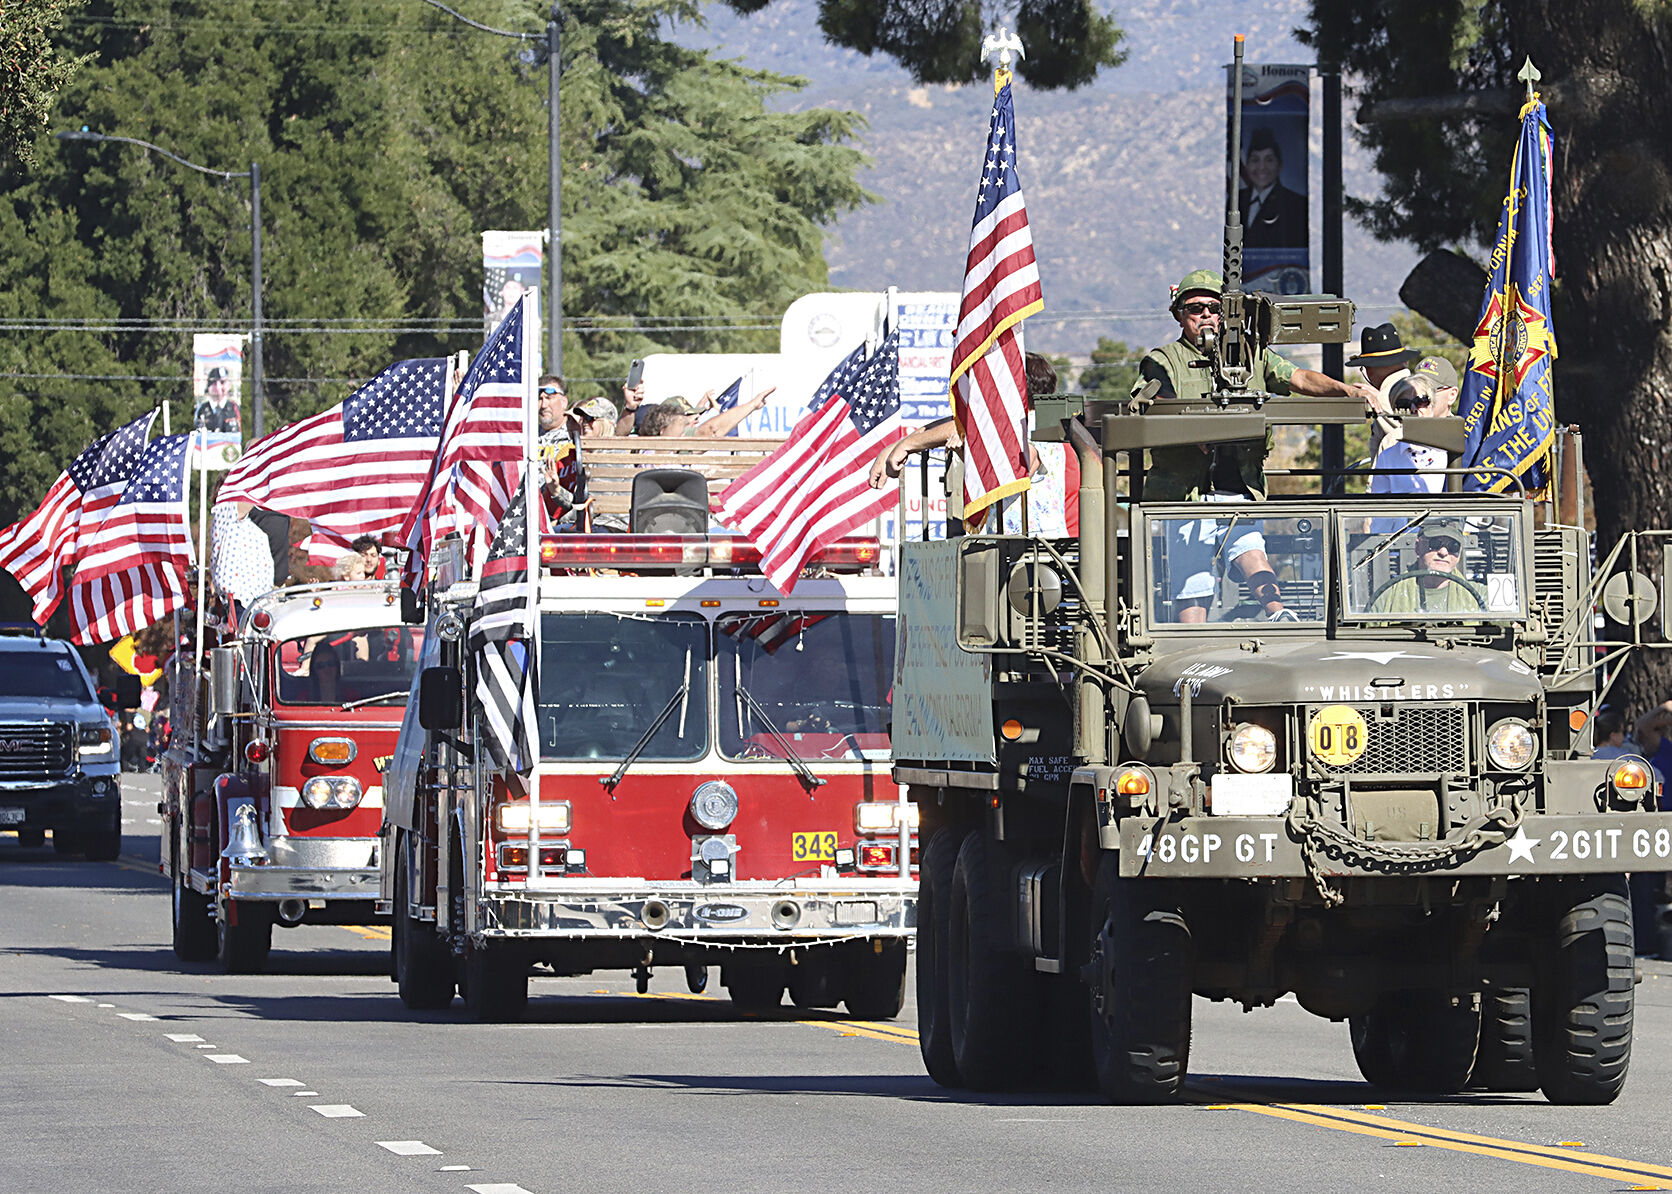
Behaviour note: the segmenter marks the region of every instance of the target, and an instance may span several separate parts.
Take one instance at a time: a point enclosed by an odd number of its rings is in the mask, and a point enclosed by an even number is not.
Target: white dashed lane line
[[[485,1183],[483,1184],[469,1184],[466,1188],[476,1194],[533,1194],[519,1185],[512,1183]]]
[[[158,1017],[143,1013],[124,1012],[118,1013],[121,1018],[133,1021],[155,1021]]]
[[[165,1038],[176,1043],[200,1043],[204,1041],[200,1035],[187,1033],[180,1033],[176,1034],[165,1034]]]
[[[364,1117],[364,1113],[349,1105],[343,1104],[323,1104],[319,1105],[313,1105],[309,1108],[322,1116],[328,1118],[357,1118]]]
[[[377,1145],[396,1155],[405,1156],[441,1156],[441,1150],[433,1148],[421,1141],[376,1141]]]
[[[271,1087],[280,1088],[301,1087],[305,1083],[292,1078],[262,1078],[257,1080],[262,1084]]]
[[[206,1059],[217,1064],[249,1064],[248,1059],[236,1054],[221,1054],[209,1053],[204,1055]]]

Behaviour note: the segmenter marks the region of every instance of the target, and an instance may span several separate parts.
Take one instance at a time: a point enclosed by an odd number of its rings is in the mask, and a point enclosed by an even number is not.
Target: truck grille
[[[1354,706],[1367,722],[1367,745],[1363,754],[1350,764],[1336,767],[1309,756],[1312,769],[1325,775],[1408,775],[1426,773],[1460,774],[1469,772],[1468,709],[1458,706],[1429,706],[1398,704],[1391,717],[1383,717],[1379,706]]]
[[[18,781],[55,779],[70,771],[72,757],[73,726],[61,723],[0,723],[0,781]]]

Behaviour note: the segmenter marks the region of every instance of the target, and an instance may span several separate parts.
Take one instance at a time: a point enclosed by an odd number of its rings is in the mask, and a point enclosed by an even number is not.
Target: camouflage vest
[[[1195,500],[1210,488],[1213,455],[1196,445],[1151,449],[1143,496],[1148,501]],[[1205,401],[1212,389],[1212,374],[1206,367],[1192,367],[1192,362],[1206,362],[1206,356],[1182,338],[1147,352],[1140,365],[1139,387],[1156,377],[1162,381],[1161,397],[1172,395],[1188,401]],[[1266,440],[1224,445],[1220,449],[1235,452],[1237,470],[1243,485],[1254,499],[1265,499],[1266,487],[1263,465],[1272,445],[1269,431]],[[1286,395],[1295,366],[1267,349],[1256,359],[1249,382],[1249,387]]]

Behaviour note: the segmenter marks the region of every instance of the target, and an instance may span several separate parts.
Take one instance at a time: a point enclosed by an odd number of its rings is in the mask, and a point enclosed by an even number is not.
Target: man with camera
[[[1380,415],[1377,421],[1382,437],[1374,462],[1375,474],[1371,477],[1370,490],[1374,493],[1421,493],[1438,492],[1443,488],[1444,478],[1442,472],[1448,465],[1446,453],[1440,449],[1409,444],[1403,440],[1401,423]],[[1419,361],[1408,377],[1399,380],[1390,388],[1388,400],[1394,414],[1430,418],[1449,415],[1458,393],[1458,377],[1454,367],[1445,357],[1429,356]]]

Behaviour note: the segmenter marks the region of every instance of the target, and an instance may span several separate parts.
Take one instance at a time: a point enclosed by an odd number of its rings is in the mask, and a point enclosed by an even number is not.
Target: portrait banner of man
[[[482,233],[484,324],[484,335],[490,335],[526,292],[540,290],[544,251],[544,231],[487,230]]]
[[[1245,282],[1250,288],[1289,294],[1311,291],[1309,236],[1309,187],[1310,65],[1244,65],[1241,144],[1238,148],[1238,204],[1243,227]]]
[[[193,430],[202,434],[194,466],[212,470],[223,470],[231,467],[242,453],[243,441],[241,408],[244,335],[198,333],[193,336]]]

